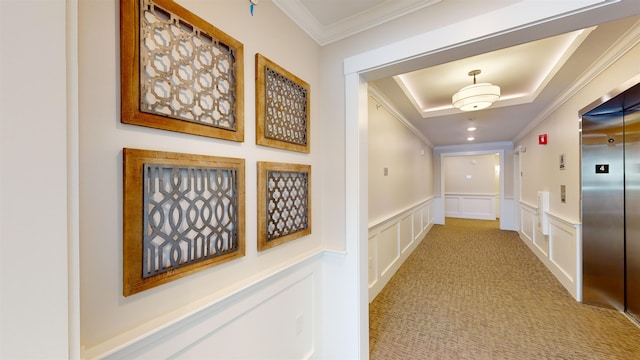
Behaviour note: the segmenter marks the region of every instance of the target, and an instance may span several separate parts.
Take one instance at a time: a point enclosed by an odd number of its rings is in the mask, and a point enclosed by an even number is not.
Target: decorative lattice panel
[[[258,144],[304,152],[309,152],[309,120],[310,92],[308,84],[273,62],[257,53],[256,57],[257,87],[257,140]]]
[[[242,44],[170,0],[121,0],[122,12],[121,40],[122,90],[122,122],[238,141],[243,141],[243,85]]]
[[[260,250],[309,234],[311,229],[310,202],[310,166],[304,165],[269,163],[262,162],[258,164],[260,173],[259,184],[259,200],[262,210],[259,216],[263,220],[258,222],[261,233],[259,236],[259,246]]]
[[[236,129],[235,114],[232,105],[235,101],[235,51],[227,45],[177,16],[168,12],[149,0],[142,0],[140,35],[141,100],[140,106],[142,111],[198,123],[229,129]]]
[[[244,255],[244,160],[209,156],[161,152],[133,149],[124,149],[124,237],[124,292],[125,296],[147,289],[203,269]]]
[[[265,108],[266,115],[265,120],[265,137],[301,145],[307,145],[306,129],[307,127],[307,89],[291,80],[287,78],[282,74],[271,68],[267,67],[265,70],[265,90],[267,94]]]
[[[184,167],[166,165],[144,164],[144,195],[143,208],[146,212],[144,216],[143,263],[143,277],[152,276],[190,264],[210,258],[223,255],[238,249],[238,208],[237,169]]]

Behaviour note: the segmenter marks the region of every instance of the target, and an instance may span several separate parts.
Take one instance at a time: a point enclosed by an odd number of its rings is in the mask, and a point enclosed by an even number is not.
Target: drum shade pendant
[[[489,83],[482,83],[476,84],[476,75],[480,74],[482,70],[473,70],[468,73],[469,76],[473,76],[473,84],[462,88],[452,96],[452,102],[453,106],[463,111],[474,111],[486,108],[490,106],[500,98],[500,87]]]

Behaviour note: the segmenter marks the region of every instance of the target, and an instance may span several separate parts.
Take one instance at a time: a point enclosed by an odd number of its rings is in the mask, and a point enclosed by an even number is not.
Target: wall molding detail
[[[368,233],[369,265],[369,303],[375,298],[399,268],[422,240],[434,223],[433,198],[429,198],[420,203],[380,221],[376,222],[374,226],[369,226]]]
[[[405,117],[393,106],[391,101],[385,96],[382,93],[373,83],[369,83],[368,87],[368,91],[369,95],[381,105],[386,110],[394,117],[412,132],[413,134],[430,147],[433,148],[433,143]]]
[[[487,220],[496,220],[496,197],[499,202],[499,194],[487,194],[455,193],[445,193],[445,217]]]
[[[574,298],[578,301],[582,301],[582,257],[581,224],[558,216],[546,211],[549,218],[549,235],[543,235],[542,231],[539,226],[538,218],[541,214],[539,208],[524,202],[520,202],[520,227],[519,234],[521,239],[542,262]]]
[[[640,42],[640,22],[637,22],[617,41],[610,46],[609,50],[604,52],[596,62],[567,88],[555,101],[537,115],[514,139],[514,143],[518,142],[531,132],[554,112],[586,86],[593,81],[616,61],[623,57],[626,53]]]
[[[318,299],[322,291],[322,266],[325,256],[343,258],[346,253],[329,250],[320,250],[302,257],[284,267],[268,272],[219,298],[190,305],[191,309],[173,317],[162,324],[155,322],[146,326],[147,330],[137,329],[124,333],[113,339],[90,349],[83,349],[83,358],[100,359],[126,359],[198,357],[214,353],[218,356],[238,356],[239,352],[248,358],[263,356],[282,356],[286,353],[291,358],[314,358],[315,349],[320,348],[319,323],[321,316],[321,303]],[[239,350],[228,337],[237,336],[239,328],[252,330],[246,333],[246,339],[253,345]],[[256,328],[253,323],[265,324]],[[263,353],[270,350],[275,352],[271,354]],[[258,317],[264,321],[257,322]]]

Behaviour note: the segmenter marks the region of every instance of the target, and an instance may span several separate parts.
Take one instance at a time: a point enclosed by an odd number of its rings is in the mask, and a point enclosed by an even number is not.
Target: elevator
[[[616,309],[624,312],[640,323],[640,84],[636,78],[630,86],[623,86],[614,92],[604,95],[600,100],[581,110],[581,162],[582,200],[581,204],[583,265],[583,302]]]

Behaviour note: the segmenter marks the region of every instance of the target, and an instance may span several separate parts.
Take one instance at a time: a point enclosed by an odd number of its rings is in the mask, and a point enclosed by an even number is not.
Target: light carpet
[[[446,225],[435,225],[376,298],[370,305],[370,359],[475,359],[640,359],[640,329],[620,312],[577,302],[520,239],[516,232],[499,230],[497,221],[468,220],[447,218]]]

